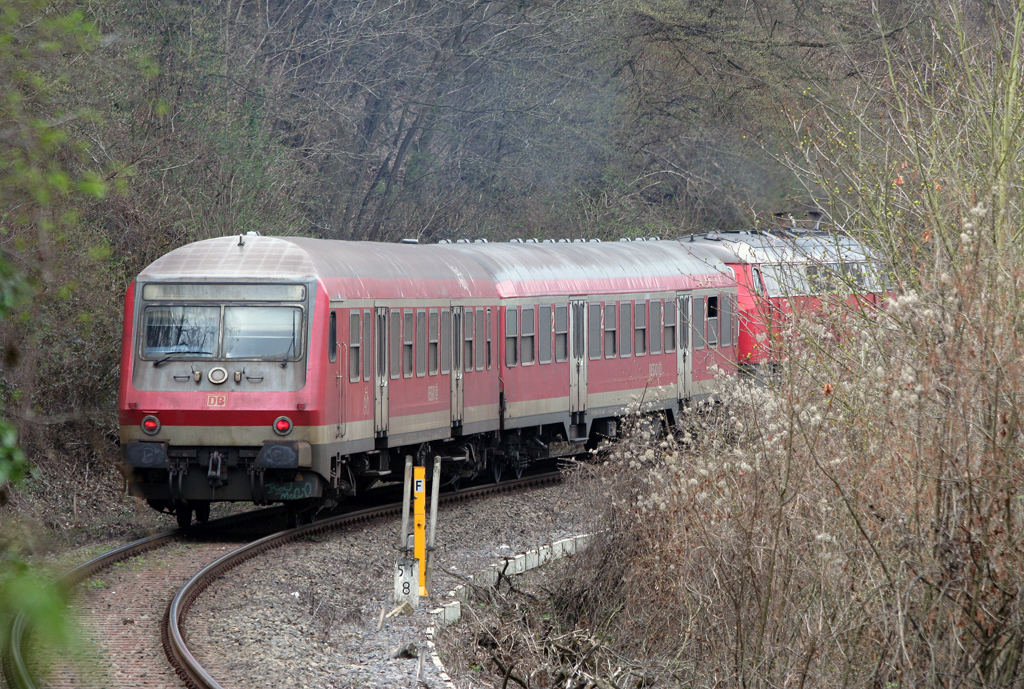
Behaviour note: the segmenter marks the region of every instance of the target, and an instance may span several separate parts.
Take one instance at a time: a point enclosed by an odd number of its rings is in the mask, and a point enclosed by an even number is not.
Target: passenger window
[[[662,301],[659,299],[650,301],[650,350],[651,354],[657,354],[661,353],[662,343]]]
[[[466,308],[464,312],[464,329],[463,338],[464,342],[463,357],[464,372],[472,371],[474,366],[473,354],[474,334],[474,313],[472,308]]]
[[[616,305],[613,301],[605,304],[604,309],[604,354],[606,358],[615,358],[617,355],[616,326],[617,322]]]
[[[721,299],[720,325],[721,341],[721,346],[731,346],[733,337],[732,326],[732,295],[724,295]]]
[[[593,303],[589,305],[589,341],[588,352],[590,360],[599,359],[601,356],[601,335],[602,325],[601,321],[602,307],[600,303]]]
[[[556,305],[555,310],[555,362],[563,362],[567,361],[569,356],[568,341],[568,305]]]
[[[427,339],[426,318],[427,315],[425,310],[421,309],[416,312],[416,373],[417,377],[422,377],[426,375],[427,367],[427,358],[426,343]]]
[[[692,337],[693,349],[703,349],[705,346],[704,319],[704,297],[693,297],[692,302],[692,317],[691,321],[692,327]]]
[[[534,307],[522,307],[521,337],[521,344],[522,364],[527,365],[534,363],[535,349],[535,337],[536,327]]]
[[[676,348],[676,304],[674,299],[665,299],[664,320],[665,336],[664,341],[666,353],[674,352]]]
[[[719,336],[719,297],[715,296],[710,296],[707,300],[707,342],[708,346],[714,346],[718,344]]]
[[[336,362],[337,354],[337,316],[335,311],[331,311],[329,321],[328,346],[329,362],[333,363]]]
[[[484,319],[484,308],[476,308],[476,344],[475,365],[476,371],[482,371],[484,367],[485,351],[484,353],[485,334],[487,324]]]
[[[403,377],[411,377],[413,373],[414,335],[414,312],[410,309],[404,310],[404,322],[402,360]]]
[[[493,325],[492,312],[491,308],[486,308],[486,369],[491,371],[492,365],[492,337]]]
[[[451,357],[451,341],[452,323],[451,312],[448,308],[441,311],[441,325],[440,354],[440,370],[441,374],[446,375],[450,373]]]
[[[515,367],[518,362],[518,307],[511,306],[506,308],[505,341],[505,364],[507,368]]]
[[[646,354],[647,348],[647,341],[646,302],[637,302],[635,305],[634,318],[634,353],[638,356]]]
[[[349,364],[350,382],[358,382],[360,379],[360,314],[357,310],[350,312],[350,340],[348,356],[349,360]]]
[[[400,363],[401,359],[402,336],[401,329],[401,312],[398,310],[393,310],[389,313],[391,318],[389,340],[390,338],[390,376],[393,380],[399,378],[401,371]]]
[[[538,346],[538,357],[539,363],[544,364],[551,363],[552,359],[552,309],[551,305],[541,305],[538,310],[538,326],[537,330]]]
[[[619,304],[620,318],[620,327],[622,334],[620,341],[620,357],[631,357],[631,339],[629,335],[633,328],[632,309],[632,302],[622,302]]]
[[[369,381],[372,370],[372,324],[373,322],[370,310],[364,310],[363,315],[363,381]]]
[[[431,309],[428,314],[428,374],[432,376],[438,374],[439,364],[439,326],[438,313],[436,309]]]

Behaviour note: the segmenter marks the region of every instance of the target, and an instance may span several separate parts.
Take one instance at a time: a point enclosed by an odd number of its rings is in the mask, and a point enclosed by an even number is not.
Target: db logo
[[[226,407],[227,396],[224,394],[208,394],[206,400],[206,407]]]

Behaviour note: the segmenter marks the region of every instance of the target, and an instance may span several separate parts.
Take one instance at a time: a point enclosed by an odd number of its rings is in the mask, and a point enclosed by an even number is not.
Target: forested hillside
[[[345,239],[564,237],[668,236],[699,229],[747,227],[761,215],[810,201],[778,157],[792,149],[788,119],[827,95],[849,91],[871,79],[882,44],[877,22],[901,32],[913,24],[913,6],[894,5],[891,17],[874,17],[858,3],[701,2],[597,0],[396,2],[369,0],[94,1],[81,3],[5,0],[1,62],[5,103],[0,116],[4,201],[0,224],[6,271],[25,280],[27,299],[4,324],[5,361],[0,396],[24,443],[50,447],[67,423],[109,434],[117,379],[118,303],[134,273],[162,253],[189,241],[250,230]]]

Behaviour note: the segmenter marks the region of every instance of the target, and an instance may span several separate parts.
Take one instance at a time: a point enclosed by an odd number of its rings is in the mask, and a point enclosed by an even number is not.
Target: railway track
[[[271,549],[279,547],[292,541],[348,528],[357,524],[380,520],[400,514],[400,502],[361,510],[326,519],[304,526],[275,533],[213,558],[213,551],[218,548],[223,551],[223,544],[210,544],[189,562],[206,557],[205,565],[191,576],[166,607],[160,626],[160,633],[167,658],[180,680],[190,687],[220,687],[216,679],[199,663],[187,644],[184,632],[185,620],[194,602],[212,582],[229,570]],[[167,545],[184,537],[183,531],[175,530],[129,544],[93,559],[65,575],[64,581],[70,585],[76,584],[123,560]],[[440,505],[472,500],[502,493],[509,493],[556,482],[561,474],[553,472],[495,485],[467,489],[441,496]],[[28,689],[37,686],[24,659],[23,647],[25,635],[24,623],[20,621],[12,631],[4,665],[10,689]],[[263,510],[225,519],[229,520],[252,520],[254,515],[269,519],[269,513],[279,510]],[[166,678],[150,677],[149,686],[166,686]],[[225,526],[224,520],[218,520],[210,526]],[[67,686],[82,686],[73,680]]]

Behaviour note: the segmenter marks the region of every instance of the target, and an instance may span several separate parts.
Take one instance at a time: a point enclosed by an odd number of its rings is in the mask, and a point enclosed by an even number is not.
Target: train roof
[[[725,263],[767,263],[853,261],[870,259],[870,251],[856,240],[848,235],[820,230],[794,230],[783,232],[752,230],[750,231],[712,232],[682,237],[678,240],[685,247],[689,247],[694,254],[712,256]]]
[[[174,250],[153,262],[139,274],[139,281],[159,281],[238,282],[256,279],[271,281],[322,280],[332,297],[363,298],[409,298],[422,296],[424,283],[431,283],[431,297],[501,297],[586,294],[596,291],[628,292],[659,291],[731,284],[733,280],[724,263],[713,257],[696,258],[677,241],[586,243],[470,243],[420,245],[338,241],[298,237],[229,236],[200,241]]]

